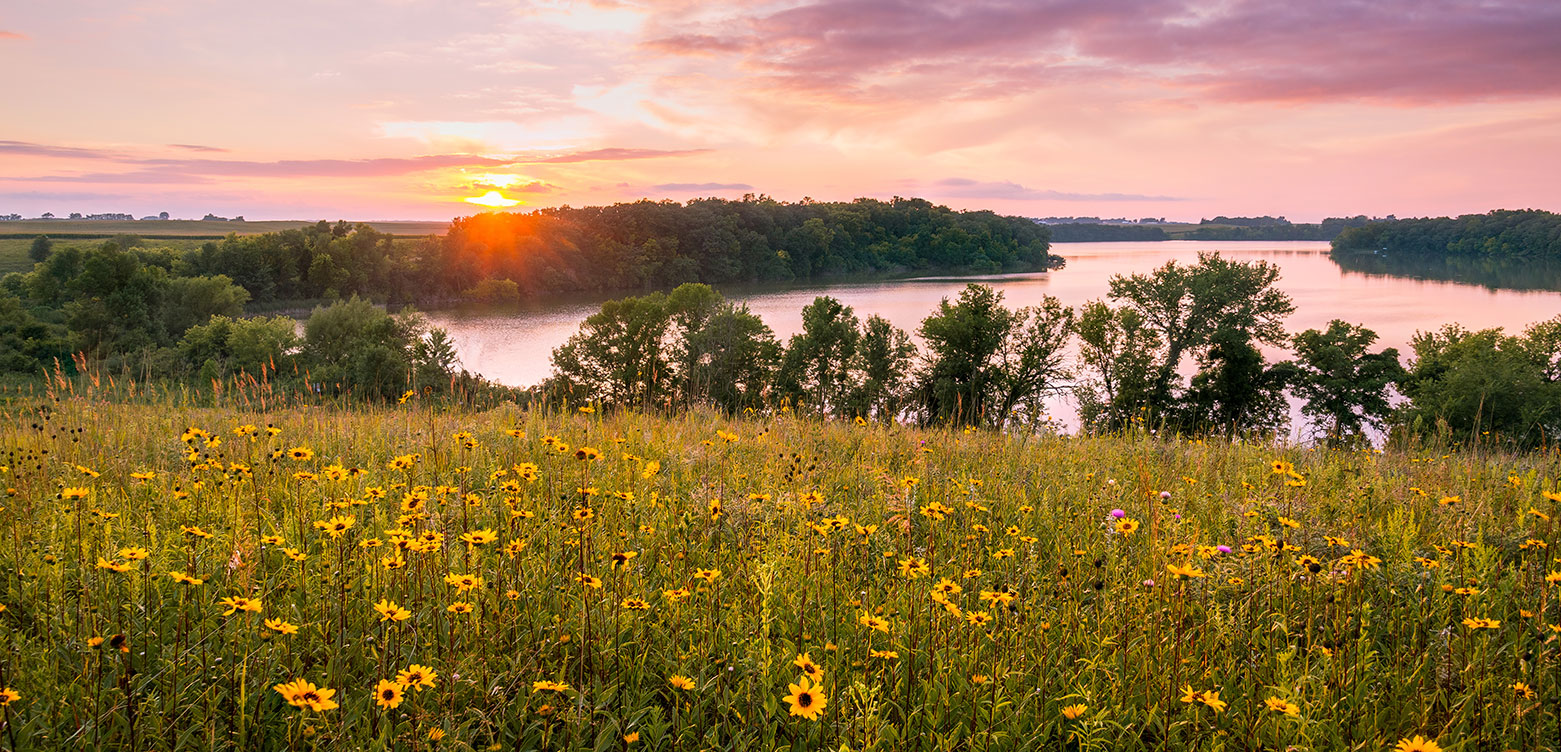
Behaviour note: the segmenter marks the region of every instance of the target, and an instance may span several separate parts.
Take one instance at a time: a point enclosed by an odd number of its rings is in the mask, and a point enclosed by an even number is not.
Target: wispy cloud
[[[0,140],[0,155],[8,154],[22,156],[45,157],[76,159],[116,159],[123,156],[119,153],[96,149],[53,145],[11,140]]]
[[[1083,193],[1031,188],[1009,181],[981,181],[965,178],[947,178],[934,182],[932,195],[1001,200],[1038,201],[1042,200],[1061,201],[1140,202],[1182,201],[1186,199],[1170,196],[1109,192],[1105,193]]]
[[[541,159],[527,160],[531,163],[544,164],[558,164],[594,161],[613,161],[645,159],[691,155],[708,152],[710,149],[695,149],[667,150],[636,148],[604,148],[567,154]]]
[[[223,153],[231,151],[230,149],[194,144],[168,144],[169,147],[190,151],[206,153]]]
[[[710,191],[719,192],[741,190],[752,190],[754,186],[744,183],[729,183],[707,182],[705,183],[665,183],[652,186],[653,190],[661,192],[687,192]]]
[[[27,35],[21,33],[4,30],[0,30],[0,40],[10,39],[11,40],[22,40],[29,39]]]

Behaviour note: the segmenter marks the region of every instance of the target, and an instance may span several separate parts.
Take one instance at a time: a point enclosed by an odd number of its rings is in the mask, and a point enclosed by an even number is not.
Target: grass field
[[[75,396],[45,401],[14,393],[0,432],[8,491],[0,517],[3,743],[11,748],[634,749],[1556,749],[1561,581],[1553,541],[1559,462],[1554,455],[1341,452],[1163,440],[1143,432],[1109,439],[1031,436],[695,414],[675,418],[506,408],[474,413],[419,404],[351,410],[284,406],[267,413],[179,404],[115,405]]]

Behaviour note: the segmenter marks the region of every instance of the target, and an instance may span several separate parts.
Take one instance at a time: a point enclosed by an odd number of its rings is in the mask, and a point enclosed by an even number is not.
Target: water
[[[1009,306],[1032,305],[1048,294],[1073,307],[1105,296],[1111,276],[1151,271],[1170,260],[1193,263],[1200,251],[1215,251],[1235,260],[1267,260],[1281,267],[1279,287],[1293,298],[1297,311],[1286,321],[1289,332],[1323,327],[1336,318],[1368,327],[1380,335],[1378,346],[1396,347],[1407,359],[1414,334],[1455,322],[1471,329],[1503,327],[1512,332],[1561,314],[1561,279],[1554,266],[1527,262],[1494,272],[1489,264],[1430,264],[1419,279],[1385,274],[1418,273],[1401,262],[1390,266],[1368,257],[1339,264],[1330,258],[1326,242],[1202,241],[1055,243],[1052,251],[1068,260],[1065,268],[1051,272],[979,277],[941,277],[782,288],[721,288],[727,297],[747,303],[784,341],[801,328],[801,309],[819,295],[830,295],[853,307],[859,319],[876,314],[912,333],[943,298],[954,298],[965,285],[976,280],[1002,291]],[[428,318],[451,333],[463,367],[503,384],[519,386],[537,384],[550,374],[549,356],[607,296],[578,296],[536,301],[520,308],[434,311]],[[1072,410],[1060,402],[1055,410],[1065,417]],[[1522,289],[1555,280],[1549,289]],[[1283,357],[1283,352],[1271,351],[1269,358]]]

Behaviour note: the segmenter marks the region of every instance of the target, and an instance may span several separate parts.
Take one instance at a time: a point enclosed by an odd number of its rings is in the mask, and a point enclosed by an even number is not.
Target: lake
[[[1561,313],[1561,291],[1514,289],[1493,284],[1491,274],[1470,272],[1461,279],[1459,269],[1438,264],[1425,279],[1388,275],[1410,273],[1401,263],[1388,270],[1382,264],[1350,263],[1347,270],[1330,258],[1327,242],[1201,241],[1054,243],[1052,252],[1068,260],[1065,268],[1049,272],[977,277],[936,277],[788,287],[720,287],[725,296],[747,303],[784,341],[801,328],[801,309],[819,295],[830,295],[853,307],[860,319],[876,314],[912,333],[943,297],[955,297],[963,286],[976,280],[1002,291],[1009,306],[1030,305],[1050,294],[1071,307],[1105,297],[1112,275],[1149,272],[1168,261],[1193,262],[1200,251],[1213,251],[1237,260],[1267,260],[1281,267],[1279,287],[1293,298],[1297,310],[1286,322],[1290,331],[1325,327],[1334,317],[1366,326],[1380,334],[1379,346],[1397,347],[1406,356],[1414,333],[1456,322],[1472,329],[1503,327],[1513,332]],[[536,385],[550,373],[549,353],[576,331],[580,322],[610,296],[572,296],[538,300],[515,309],[461,309],[430,312],[430,321],[450,331],[463,367],[505,385]],[[1055,411],[1066,417],[1072,409],[1060,402]]]

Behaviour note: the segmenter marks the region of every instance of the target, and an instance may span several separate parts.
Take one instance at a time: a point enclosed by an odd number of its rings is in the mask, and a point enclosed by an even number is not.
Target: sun
[[[464,202],[495,208],[511,207],[522,203],[520,200],[512,199],[505,196],[497,190],[491,190],[480,196],[464,198]]]

